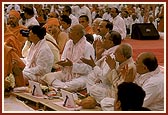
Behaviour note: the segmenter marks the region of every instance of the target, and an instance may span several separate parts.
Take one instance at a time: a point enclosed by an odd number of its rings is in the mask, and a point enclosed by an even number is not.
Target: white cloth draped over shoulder
[[[139,76],[137,75],[134,82],[136,83],[143,88],[146,93],[146,96],[144,100],[143,106],[148,108],[153,111],[163,111],[164,109],[164,76],[162,72],[161,72],[159,67],[154,71],[143,74]]]
[[[84,63],[79,59],[84,58],[90,59],[90,56],[92,56],[94,60],[95,58],[95,53],[93,46],[88,42],[87,42],[85,37],[83,36],[75,45],[72,40],[68,40],[66,44],[62,55],[61,60],[66,60],[67,58],[72,61],[73,65],[74,66],[70,66],[62,67],[62,71],[50,73],[45,75],[42,79],[44,81],[50,85],[54,86],[56,88],[68,88],[71,90],[77,90],[77,89],[85,87],[85,81],[86,77],[91,70],[92,70],[91,66],[88,65]]]
[[[87,42],[85,37],[84,37],[82,38],[74,45],[73,41],[71,40],[68,41],[65,47],[65,51],[64,49],[61,59],[62,60],[66,60],[66,58],[67,58],[72,61],[73,65],[72,67],[64,67],[64,70],[62,71],[66,72],[66,71],[70,74],[66,77],[66,81],[70,81],[71,80],[75,77],[81,76],[82,75],[86,75],[90,72],[91,68],[91,67],[86,64],[83,63],[80,59],[83,57],[89,59],[90,59],[90,56],[92,56],[94,60],[95,56],[94,55],[94,49],[92,49],[93,47]]]
[[[93,69],[89,74],[87,78],[87,83],[86,81],[87,85],[86,84],[87,88],[87,92],[95,98],[98,103],[104,98],[107,97],[107,93],[108,91],[111,87],[111,85],[108,79],[107,78],[108,73],[111,71],[111,70],[106,62],[106,60],[105,60],[107,55],[110,55],[113,59],[114,57],[114,53],[118,46],[115,46],[107,50],[105,50],[102,54],[102,58],[101,58],[96,62],[96,66]],[[99,83],[95,83],[97,79],[99,79],[102,81]]]
[[[126,65],[128,64],[128,69],[129,71],[132,67],[133,69],[133,77],[136,73],[136,67],[134,63],[134,61],[132,57],[129,58],[129,59],[119,65],[118,65],[115,67],[117,68],[112,70],[108,73],[107,78],[109,81],[111,85],[111,87],[112,88],[108,89],[107,93],[107,97],[106,97],[100,101],[100,104],[104,111],[105,110],[110,110],[111,108],[111,111],[114,110],[114,101],[117,90],[118,85],[122,83],[123,81],[124,83],[124,81],[123,77],[119,74],[121,69]],[[112,102],[112,104],[108,104],[111,102]],[[107,102],[109,101],[109,103],[105,103]]]
[[[27,57],[22,59],[26,66],[25,67],[23,71],[23,75],[27,77],[32,80],[37,81],[39,81],[39,78],[50,72],[54,62],[54,58],[53,54],[50,49],[47,43],[46,44],[46,39],[42,39],[44,40],[41,40],[35,45],[33,42],[28,53],[28,56]]]
[[[47,43],[51,50],[54,56],[54,63],[52,68],[57,69],[60,67],[56,64],[59,60],[60,62],[60,53],[58,45],[56,41],[50,34],[46,33],[47,34],[43,37],[45,38]]]

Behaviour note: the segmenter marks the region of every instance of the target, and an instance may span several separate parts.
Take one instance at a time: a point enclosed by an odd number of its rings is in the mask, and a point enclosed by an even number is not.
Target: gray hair
[[[127,43],[122,43],[124,44],[121,44],[120,48],[121,46],[121,52],[124,56],[125,57],[128,59],[131,57],[132,57],[132,46],[131,45]]]

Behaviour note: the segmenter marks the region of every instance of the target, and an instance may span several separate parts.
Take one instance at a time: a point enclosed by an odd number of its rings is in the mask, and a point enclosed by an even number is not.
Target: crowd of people
[[[58,89],[64,89],[74,93],[85,89],[88,95],[92,96],[100,107],[105,111],[162,111],[165,109],[164,104],[164,76],[159,67],[156,56],[151,52],[142,52],[135,60],[132,58],[133,54],[133,47],[127,43],[122,43],[122,41],[131,35],[132,29],[132,25],[136,23],[153,23],[160,34],[164,34],[164,4],[91,4],[21,4],[4,4],[4,78],[5,84],[9,84],[12,75],[14,78],[14,85],[5,86],[5,89],[13,88],[28,85],[28,80],[32,80],[40,83],[44,85],[51,86]]]

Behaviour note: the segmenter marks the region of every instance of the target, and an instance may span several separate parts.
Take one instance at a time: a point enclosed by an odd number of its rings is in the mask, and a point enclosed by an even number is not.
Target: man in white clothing
[[[46,39],[44,39],[44,37],[46,34],[46,29],[43,27],[37,26],[39,25],[29,26],[30,33],[29,34],[28,40],[32,42],[30,49],[26,58],[23,58],[22,60],[25,64],[26,65],[24,69],[23,70],[23,74],[25,81],[26,85],[28,82],[28,80],[32,80],[35,81],[40,82],[40,78],[51,71],[54,61],[54,56],[51,50],[46,41]]]
[[[109,55],[112,57],[114,57],[114,53],[116,49],[121,42],[121,36],[118,32],[112,31],[111,31],[107,33],[104,38],[103,41],[104,52],[102,54],[101,58],[95,63],[93,59],[92,58],[89,60],[84,58],[80,59],[85,63],[91,66],[93,69],[89,74],[86,82],[87,84],[87,92],[91,94],[95,92],[95,90],[100,92],[101,94],[102,95],[93,94],[94,98],[99,102],[100,102],[100,100],[106,97],[106,89],[109,89],[110,87],[110,85],[109,85],[106,77],[108,72],[111,70],[106,62],[106,56]],[[94,90],[94,91],[91,90],[95,89]]]
[[[130,20],[130,34],[132,34],[132,30],[133,24],[140,23],[139,19],[137,18],[137,14],[136,13],[132,13]]]
[[[142,53],[137,57],[136,62],[137,73],[139,73],[139,75],[137,75],[134,81],[136,83],[143,88],[146,93],[146,96],[144,100],[143,107],[146,107],[153,111],[163,111],[164,109],[164,77],[163,73],[159,69],[157,60],[154,54],[149,52],[145,52],[143,53]]]
[[[107,20],[101,20],[98,26],[97,31],[97,36],[95,37],[93,45],[95,49],[96,54],[96,58],[97,60],[100,59],[102,52],[103,54],[102,41],[103,39],[106,34],[113,29],[113,24]]]
[[[35,14],[33,8],[34,7],[29,7],[31,6],[27,7],[29,6],[25,7],[24,11],[24,15],[26,19],[25,21],[25,25],[28,29],[29,26],[35,25],[39,25],[39,24],[34,15]],[[25,43],[25,44],[22,50],[22,56],[25,57],[28,55],[28,51],[30,47],[31,43],[31,42],[27,40]]]
[[[124,21],[120,15],[119,17],[119,10],[116,8],[112,7],[111,10],[111,14],[112,18],[110,20],[113,24],[113,30],[119,32],[121,35],[123,40],[126,36],[126,26]]]
[[[58,65],[62,66],[62,70],[58,72],[50,73],[43,76],[42,80],[49,85],[50,85],[56,88],[61,88],[72,91],[77,91],[81,89],[85,88],[86,85],[85,80],[87,75],[91,70],[92,68],[88,65],[82,62],[80,59],[83,58],[89,59],[91,55],[92,56],[94,60],[95,53],[94,55],[94,49],[92,45],[88,42],[84,36],[85,33],[84,28],[81,24],[79,24],[72,26],[70,29],[69,36],[70,40],[66,43],[61,59],[61,61],[56,64],[60,64]]]
[[[108,74],[107,77],[108,81],[110,82],[111,86],[110,90],[108,92],[107,97],[101,100],[100,105],[101,103],[102,110],[113,110],[115,95],[117,93],[117,89],[118,85],[122,83],[123,82],[133,82],[135,74],[136,74],[136,67],[134,63],[134,61],[132,57],[132,49],[131,45],[124,43],[123,44],[122,44],[116,49],[114,55],[115,55],[115,59],[110,57],[111,56],[107,56],[106,61],[108,64],[111,70]],[[131,77],[130,75],[131,72]],[[126,70],[128,71],[125,71]]]
[[[17,4],[12,4],[8,5],[7,9],[7,13],[8,13],[11,11],[9,10],[13,10],[12,9],[17,11],[20,12],[21,10],[19,5]]]
[[[72,14],[72,10],[70,6],[69,5],[65,5],[62,11],[62,12],[63,15],[67,15],[71,20],[71,22],[72,20],[71,25],[79,24],[79,21],[77,17],[76,17]]]
[[[91,27],[92,22],[91,11],[90,10],[86,5],[82,4],[77,4],[79,5],[78,18],[82,15],[87,15],[89,19],[89,24]]]

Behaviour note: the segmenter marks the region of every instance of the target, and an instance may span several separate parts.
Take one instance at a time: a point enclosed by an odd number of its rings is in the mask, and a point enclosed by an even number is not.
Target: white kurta
[[[51,50],[54,56],[54,63],[52,68],[57,69],[60,67],[56,64],[59,60],[60,62],[60,53],[58,47],[55,46],[59,46],[58,45],[56,41],[50,34],[46,33],[47,34],[43,37],[45,38],[47,43]],[[54,44],[55,44],[55,45],[54,46]]]
[[[71,20],[71,26],[77,24],[79,24],[78,18],[71,14],[70,13],[69,17]]]
[[[153,111],[163,111],[164,109],[164,76],[162,72],[160,71],[159,66],[155,71],[149,72],[142,75],[136,77],[135,82],[136,83],[143,88],[146,93],[146,96],[144,100],[143,106],[148,108]]]
[[[104,51],[102,55],[103,55],[101,59],[100,59],[96,62],[96,66],[93,69],[89,74],[87,78],[87,83],[86,81],[87,85],[86,84],[87,88],[87,92],[90,93],[99,103],[99,101],[107,96],[106,91],[108,87],[108,89],[110,88],[110,84],[108,83],[106,75],[107,75],[107,74],[110,70],[109,66],[108,65],[105,60],[105,58],[108,54],[109,55],[113,58],[114,58],[114,53],[116,49],[119,46],[115,46],[111,48],[105,51]],[[95,81],[98,79],[99,79],[103,82],[100,83],[96,83],[95,85]]]
[[[120,33],[122,37],[123,40],[126,36],[126,26],[124,20],[118,15],[113,19],[112,17],[110,20],[113,24],[113,30]]]
[[[87,43],[85,36],[78,41],[79,42],[75,44],[74,45],[72,40],[67,41],[62,55],[61,60],[65,60],[66,58],[70,59],[73,63],[73,66],[71,67],[64,67],[63,66],[62,71],[58,72],[50,73],[44,76],[42,79],[50,85],[54,86],[56,88],[66,88],[73,91],[76,90],[80,89],[85,87],[86,84],[85,81],[87,74],[93,69],[88,65],[83,63],[80,59],[83,57],[89,59],[90,59],[90,55],[91,57],[92,55],[93,59],[95,58],[94,49],[92,45],[88,42]]]
[[[25,24],[26,28],[27,27],[34,25],[39,25],[39,22],[35,19],[37,18],[33,17],[29,19],[26,19]]]
[[[120,71],[124,66],[128,64],[128,69],[129,69],[133,68],[133,72],[134,76],[136,72],[136,67],[134,63],[134,59],[133,61],[132,57],[130,58],[121,64],[111,71],[109,73],[107,77],[111,84],[111,88],[108,93],[107,96],[106,98],[105,96],[105,98],[101,100],[100,104],[102,108],[102,110],[106,111],[107,110],[112,110],[110,111],[114,110],[114,105],[115,93],[116,95],[118,85],[122,83],[123,81],[124,83],[124,80],[122,76],[118,74],[120,73]]]
[[[79,8],[78,14],[78,18],[82,15],[87,15],[89,19],[89,25],[93,24],[92,23],[91,11],[90,10],[87,6],[81,6],[83,7]]]
[[[29,19],[26,19],[25,25],[28,29],[29,26],[36,25],[40,25],[38,21],[37,21],[35,17],[33,17]],[[28,52],[31,44],[30,41],[27,40],[22,50],[22,56],[25,57],[28,55]]]
[[[48,45],[49,44],[47,44],[45,39],[41,40],[35,45],[33,42],[31,46],[27,57],[23,59],[24,62],[26,66],[25,67],[23,71],[23,75],[29,79],[36,81],[39,81],[39,78],[50,72],[54,62],[54,56]]]

